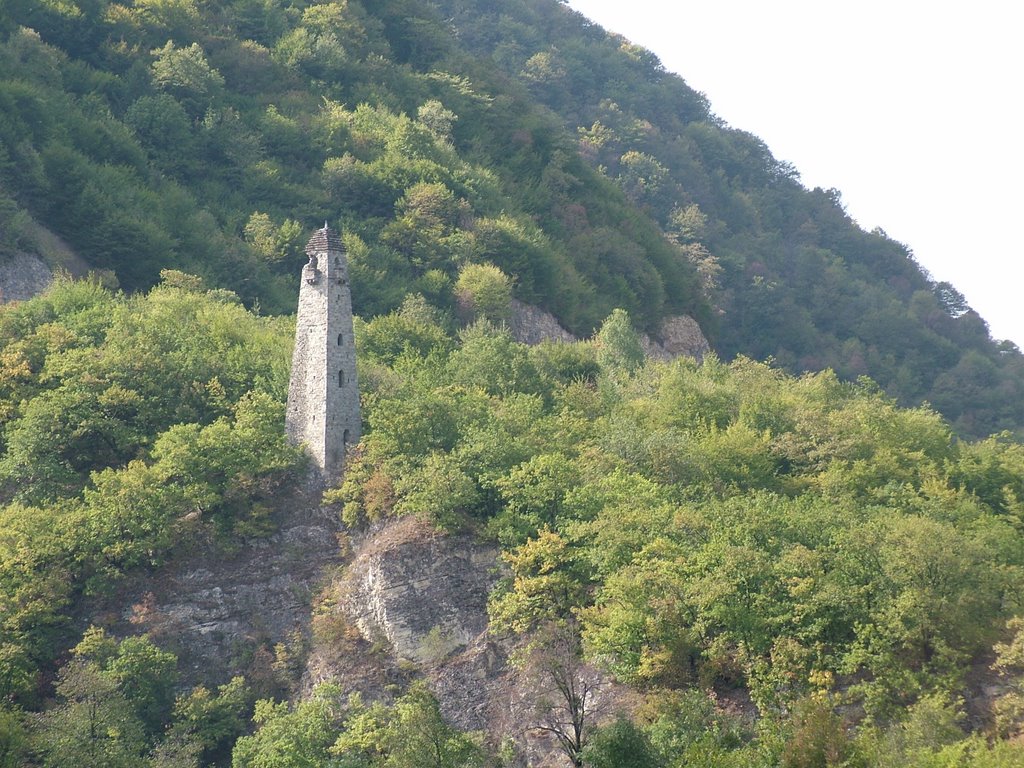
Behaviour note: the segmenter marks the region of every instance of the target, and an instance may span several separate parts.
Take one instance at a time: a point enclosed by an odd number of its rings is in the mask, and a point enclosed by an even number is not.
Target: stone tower
[[[324,228],[314,233],[305,250],[309,260],[302,271],[286,418],[287,437],[293,445],[305,444],[325,482],[335,481],[341,477],[346,449],[360,439],[360,407],[357,380],[352,308],[346,256],[338,233],[325,224]]]

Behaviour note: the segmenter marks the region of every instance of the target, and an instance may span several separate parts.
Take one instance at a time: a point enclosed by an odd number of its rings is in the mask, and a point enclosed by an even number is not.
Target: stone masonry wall
[[[306,250],[311,259],[302,272],[285,430],[292,444],[306,444],[315,464],[328,482],[340,478],[346,448],[358,442],[360,435],[360,413],[351,299],[345,255],[338,234],[326,228],[315,233]]]

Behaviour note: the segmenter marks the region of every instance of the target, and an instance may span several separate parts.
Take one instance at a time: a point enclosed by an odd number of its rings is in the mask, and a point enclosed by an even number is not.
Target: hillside
[[[931,282],[903,245],[852,224],[835,191],[809,190],[755,138],[717,121],[707,101],[641,51],[552,1],[9,0],[0,7],[0,262],[65,268],[34,298],[0,305],[0,768],[556,768],[812,768],[1022,768],[1024,760],[1024,357],[993,339],[951,286]],[[327,220],[342,231],[350,265],[363,428],[339,487],[324,489],[283,431],[295,302],[306,239]],[[704,353],[694,316],[719,354],[652,360],[640,333],[660,334],[666,317]],[[558,341],[516,342],[524,318]],[[31,294],[45,282],[33,266],[17,288]]]
[[[420,298],[356,327],[366,432],[340,488],[311,493],[302,456],[283,442],[283,402],[291,323],[247,312],[232,293],[170,270],[148,294],[114,295],[96,282],[60,280],[40,297],[0,309],[0,411],[6,424],[0,468],[0,766],[182,766],[526,766],[714,766],[765,765],[1019,766],[1024,762],[1022,644],[1024,449],[1009,438],[959,441],[933,410],[899,408],[870,382],[846,385],[829,372],[795,377],[751,360],[648,362],[624,312],[613,312],[592,341],[521,346],[485,320],[462,327]]]
[[[868,374],[903,405],[931,402],[965,435],[982,436],[1024,425],[1024,359],[1012,345],[990,341],[985,324],[950,285],[933,283],[917,266],[907,248],[879,233],[863,233],[844,213],[836,190],[805,190],[795,169],[779,164],[760,140],[716,120],[706,99],[663,70],[653,55],[605,32],[553,0],[495,4],[480,2],[291,3],[274,1],[207,4],[186,0],[147,0],[130,3],[14,0],[1,10],[0,183],[3,250],[32,249],[31,220],[44,223],[95,269],[108,270],[125,290],[151,287],[163,267],[184,267],[274,313],[294,307],[293,273],[304,232],[326,219],[342,223],[349,237],[357,311],[367,317],[393,310],[410,290],[450,307],[456,273],[464,263],[492,262],[514,278],[517,298],[553,312],[567,328],[585,336],[615,307],[625,308],[642,328],[655,331],[666,314],[696,316],[722,357],[770,358],[793,372],[831,368],[847,380]]]

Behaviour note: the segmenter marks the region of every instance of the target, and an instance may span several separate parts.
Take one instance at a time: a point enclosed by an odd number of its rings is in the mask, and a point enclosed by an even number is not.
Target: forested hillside
[[[928,409],[901,410],[871,383],[843,384],[832,372],[793,377],[754,360],[647,363],[625,312],[613,312],[592,341],[525,347],[484,319],[462,327],[418,296],[396,311],[356,325],[367,436],[350,462],[345,483],[327,495],[352,533],[394,517],[415,515],[444,530],[472,533],[501,547],[505,576],[490,597],[490,634],[530,653],[569,652],[555,669],[577,674],[584,659],[634,691],[639,703],[596,729],[593,711],[561,758],[590,766],[1020,766],[1024,692],[1022,645],[1024,448],[1007,438],[957,442],[943,419]],[[466,735],[446,724],[429,689],[420,682],[394,692],[391,705],[341,697],[332,682],[304,699],[295,695],[306,653],[353,647],[343,616],[320,604],[309,637],[239,647],[229,669],[203,669],[208,685],[185,684],[173,634],[115,636],[118,615],[148,610],[137,604],[103,612],[134,579],[194,556],[201,544],[227,554],[271,535],[277,510],[289,510],[304,462],[282,439],[283,395],[291,324],[246,312],[231,293],[167,271],[149,294],[119,297],[94,282],[60,282],[37,299],[0,310],[1,407],[4,415],[0,521],[0,766],[62,766],[520,766],[520,736],[546,722],[529,715],[506,731]],[[720,706],[718,696],[749,701],[750,712]]]
[[[547,764],[592,768],[781,767],[1020,768],[1024,762],[1024,358],[1012,344],[995,342],[953,287],[930,280],[903,245],[853,225],[834,190],[809,190],[754,137],[719,122],[706,101],[644,51],[592,25],[554,0],[339,0],[6,0],[0,7],[0,260],[36,253],[90,277],[60,276],[37,298],[0,306],[0,768],[424,768],[519,768],[538,763],[530,735],[548,734]],[[212,603],[218,562],[246,552],[257,569],[301,499],[315,494],[333,570],[398,519],[414,517],[434,535],[489,551],[479,609],[492,664],[446,701],[431,671],[459,654],[438,625],[424,629],[427,662],[395,657],[386,639],[363,630],[333,590],[344,575],[325,570],[319,594],[278,591],[305,619],[293,631],[220,638],[216,626],[191,627],[224,658],[220,668],[193,659],[180,622],[149,631],[161,607],[146,587],[188,564],[206,573]],[[324,219],[342,231],[350,263],[364,438],[349,454],[344,483],[320,496],[302,453],[284,441],[284,405],[303,245]],[[639,338],[676,313],[695,316],[718,351],[703,360],[648,361]],[[512,296],[550,311],[581,341],[523,346],[506,329]],[[449,715],[532,675],[547,687],[515,689],[517,719],[463,732]],[[391,663],[387,684],[361,689],[349,677]],[[314,558],[298,541],[285,544],[278,560]]]
[[[492,262],[514,278],[516,296],[554,312],[568,329],[587,336],[614,307],[624,308],[643,327],[654,331],[665,314],[690,313],[699,320],[722,357],[771,358],[792,372],[831,368],[847,381],[868,374],[903,404],[931,403],[965,435],[982,436],[1024,424],[1023,358],[1012,344],[991,342],[985,324],[950,285],[932,283],[905,248],[880,233],[864,233],[844,214],[837,191],[804,190],[796,170],[777,162],[760,140],[717,121],[706,99],[663,70],[653,55],[605,32],[553,0],[501,3],[468,0],[313,3],[269,0],[206,3],[193,0],[10,0],[0,13],[0,210],[3,251],[34,249],[34,219],[59,234],[92,268],[108,270],[128,290],[150,287],[163,267],[183,267],[275,313],[294,306],[292,282],[305,232],[327,218],[347,231],[357,311],[368,317],[395,309],[409,290],[448,306],[457,269],[466,262]]]

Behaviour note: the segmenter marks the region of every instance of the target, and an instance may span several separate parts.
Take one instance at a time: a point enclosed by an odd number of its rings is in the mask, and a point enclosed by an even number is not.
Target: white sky
[[[1024,7],[1012,0],[973,0],[969,3],[938,0],[696,0],[674,3],[664,0],[569,0],[572,7],[603,26],[655,52],[665,66],[709,98],[714,112],[732,126],[760,136],[778,159],[794,163],[807,187],[839,188],[848,212],[867,230],[880,226],[892,237],[906,244],[935,279],[952,282],[989,324],[993,338],[1009,338],[1024,349],[1024,249],[1024,130]]]

